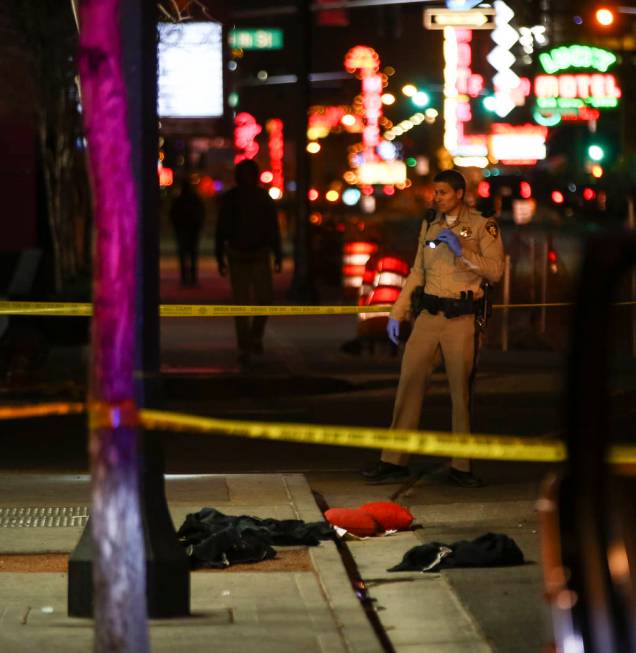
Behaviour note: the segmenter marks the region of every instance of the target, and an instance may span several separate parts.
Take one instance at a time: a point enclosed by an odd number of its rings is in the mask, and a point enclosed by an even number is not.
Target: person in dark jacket
[[[200,236],[205,217],[205,210],[204,205],[188,179],[184,179],[181,184],[180,194],[173,201],[170,211],[170,218],[174,228],[178,251],[180,265],[181,285],[186,286],[193,286],[197,284],[198,278],[198,261]]]
[[[216,257],[220,275],[225,276],[229,267],[230,280],[235,304],[244,305],[270,305],[273,299],[272,254],[274,258],[274,269],[278,274],[282,267],[281,243],[276,208],[268,194],[259,184],[259,168],[253,160],[246,159],[238,163],[235,170],[236,185],[221,197],[216,232]],[[263,353],[263,338],[266,321],[266,316],[236,317],[235,322],[240,362],[249,362],[251,354]]]

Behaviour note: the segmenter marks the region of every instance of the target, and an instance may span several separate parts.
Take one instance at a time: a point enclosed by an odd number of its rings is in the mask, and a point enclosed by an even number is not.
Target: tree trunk
[[[90,387],[90,452],[92,483],[92,522],[95,551],[93,566],[95,621],[95,650],[99,653],[144,653],[149,650],[146,621],[145,560],[139,508],[136,409],[134,401],[135,267],[138,212],[131,163],[131,150],[127,126],[125,85],[122,77],[120,39],[117,16],[120,0],[82,0],[80,4],[80,39],[79,62],[85,128],[88,141],[96,230],[93,294],[92,351]]]

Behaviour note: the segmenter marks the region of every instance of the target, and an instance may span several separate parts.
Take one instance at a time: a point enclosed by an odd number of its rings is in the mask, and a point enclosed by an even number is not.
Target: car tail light
[[[585,201],[591,201],[595,200],[597,195],[596,191],[593,188],[585,187],[582,194]]]
[[[477,192],[478,196],[485,199],[490,197],[490,185],[489,181],[481,180],[478,185]]]
[[[532,189],[530,184],[526,181],[521,181],[520,184],[520,196],[524,199],[529,199],[532,195]]]
[[[559,191],[558,190],[554,190],[551,194],[551,198],[553,203],[558,204],[563,204],[564,202],[564,198],[563,194]]]

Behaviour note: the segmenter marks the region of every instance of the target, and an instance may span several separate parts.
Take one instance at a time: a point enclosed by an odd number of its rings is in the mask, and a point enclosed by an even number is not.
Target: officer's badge
[[[472,231],[469,225],[462,225],[460,232],[460,236],[467,239],[472,237]]]
[[[485,228],[488,233],[494,238],[496,239],[498,236],[498,227],[495,221],[491,220],[489,220],[486,225]]]

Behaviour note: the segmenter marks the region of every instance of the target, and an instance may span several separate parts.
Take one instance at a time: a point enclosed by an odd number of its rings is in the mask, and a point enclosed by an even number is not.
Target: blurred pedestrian
[[[502,277],[504,262],[503,244],[497,223],[467,206],[464,201],[466,186],[465,178],[458,171],[446,170],[434,177],[434,196],[435,210],[429,212],[421,228],[415,261],[399,297],[393,305],[387,327],[389,339],[397,346],[402,322],[410,317],[415,321],[404,352],[391,429],[418,429],[424,395],[439,357],[443,357],[452,400],[452,431],[462,433],[471,432],[470,407],[480,331],[477,319],[481,321],[484,302],[484,282],[495,283]],[[362,474],[372,483],[406,482],[410,475],[407,454],[384,450],[378,465]],[[444,472],[447,479],[460,486],[477,487],[484,484],[472,473],[471,460],[454,457]]]
[[[198,281],[198,261],[200,237],[205,217],[205,206],[187,178],[181,182],[180,193],[173,201],[170,211],[170,218],[175,231],[180,267],[181,286],[195,286]]]
[[[278,273],[282,268],[281,242],[276,207],[268,194],[259,184],[259,168],[253,160],[245,159],[237,164],[235,171],[236,186],[224,194],[221,198],[216,231],[216,257],[220,275],[225,276],[229,267],[230,280],[235,304],[244,305],[270,305],[273,299],[272,254],[274,258],[274,270]],[[263,354],[263,339],[266,321],[266,316],[236,317],[235,322],[240,363],[248,363],[252,354]]]

